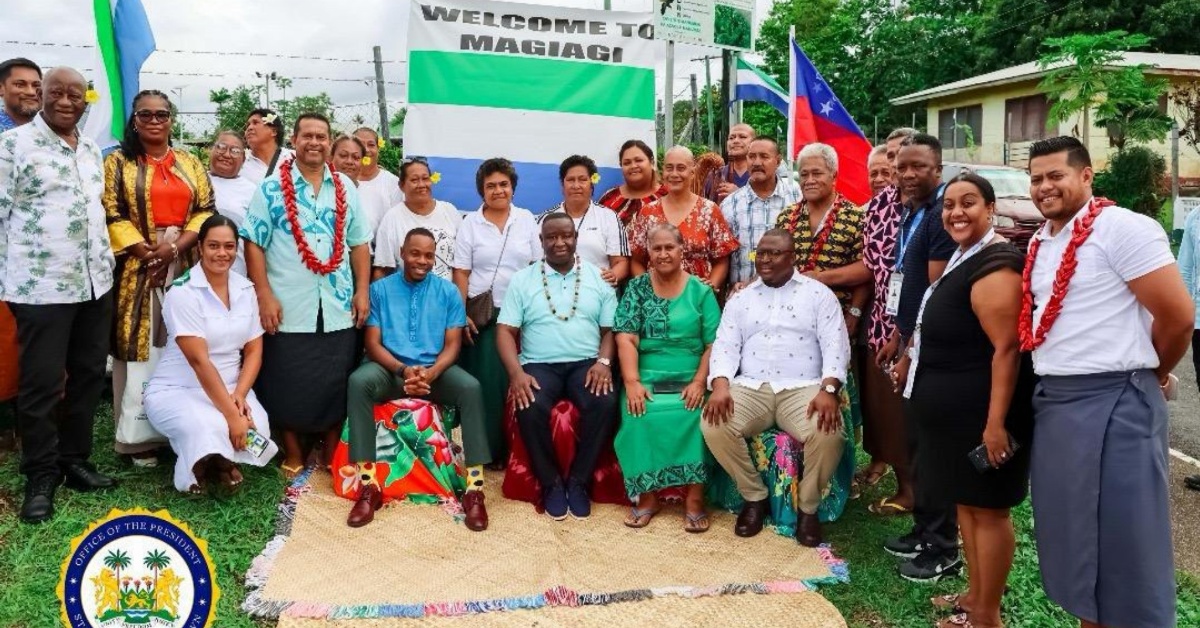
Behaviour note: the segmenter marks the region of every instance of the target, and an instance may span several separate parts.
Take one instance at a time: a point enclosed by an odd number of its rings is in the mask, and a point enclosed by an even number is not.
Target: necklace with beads
[[[1051,294],[1035,332],[1033,322],[1034,299],[1032,287],[1032,274],[1042,240],[1035,236],[1029,244],[1026,262],[1022,277],[1023,294],[1021,315],[1018,322],[1018,333],[1021,351],[1034,351],[1044,343],[1051,328],[1059,315],[1078,264],[1077,251],[1093,232],[1094,222],[1106,207],[1116,205],[1112,200],[1093,196],[1085,215],[1077,219],[1070,239],[1065,249],[1053,281]]]
[[[577,312],[580,294],[582,272],[579,255],[575,255],[574,262],[575,277],[573,298],[570,310],[567,315],[562,315],[558,313],[555,307],[549,287],[548,276],[546,271],[547,263],[543,261],[540,268],[544,294],[548,304],[551,314],[561,321],[567,321]]]

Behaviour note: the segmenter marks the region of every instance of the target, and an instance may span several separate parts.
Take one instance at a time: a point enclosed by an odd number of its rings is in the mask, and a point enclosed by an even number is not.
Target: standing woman
[[[181,276],[165,300],[163,310],[170,341],[145,393],[146,413],[154,428],[168,437],[177,457],[173,484],[180,491],[199,492],[206,482],[217,482],[232,489],[243,481],[237,463],[264,466],[277,452],[277,445],[271,441],[267,414],[251,390],[262,363],[262,335],[258,304],[253,284],[241,274],[230,271],[238,254],[237,224],[228,217],[213,214],[199,229],[199,263]],[[257,452],[246,446],[250,429],[263,436],[265,448]]]
[[[167,338],[161,315],[161,293],[168,287],[197,241],[199,227],[215,210],[210,180],[203,164],[187,150],[171,148],[172,106],[166,95],[156,90],[144,90],[136,95],[120,149],[108,155],[104,162],[105,188],[103,199],[111,242],[117,259],[113,340],[113,411],[117,421],[116,452],[132,455],[137,466],[155,466],[158,462],[153,452],[161,442],[161,436],[153,432],[142,413],[142,389]],[[132,363],[140,365],[129,376]]]
[[[959,246],[940,279],[926,290],[911,348],[895,369],[897,388],[910,392],[906,412],[917,433],[918,488],[941,501],[955,503],[968,569],[968,590],[963,594],[932,598],[934,605],[957,613],[939,624],[941,628],[956,626],[1001,627],[1000,603],[1015,551],[1015,535],[1009,510],[1024,501],[1028,490],[1033,419],[1033,372],[1029,354],[1020,354],[1017,326],[1021,308],[1023,255],[991,227],[996,198],[992,186],[980,176],[968,173],[958,176],[945,187],[942,220],[946,230]],[[970,461],[974,450],[982,446],[981,468]]]
[[[692,191],[695,174],[694,158],[690,150],[679,145],[667,151],[664,162],[664,179],[669,193],[659,200],[643,207],[628,227],[634,277],[646,273],[648,253],[647,236],[650,226],[665,222],[675,226],[680,230],[684,240],[683,262],[685,270],[713,288],[718,294],[725,283],[729,272],[730,254],[738,250],[739,244],[717,205]]]
[[[401,203],[393,207],[384,215],[376,234],[374,258],[373,280],[389,275],[402,267],[400,252],[408,233],[414,228],[425,228],[434,235],[435,243],[434,275],[453,282],[452,265],[454,258],[456,236],[463,220],[457,208],[449,202],[435,199],[432,193],[433,187],[440,179],[440,175],[431,172],[428,162],[422,156],[404,159],[399,168],[400,186],[404,199]]]
[[[651,203],[666,195],[667,191],[666,186],[659,183],[657,179],[657,170],[653,150],[641,140],[628,140],[621,147],[619,157],[624,183],[610,189],[601,196],[598,203],[614,211],[622,224],[627,227],[630,222],[639,212],[644,205]]]
[[[599,179],[598,169],[594,161],[586,156],[572,155],[562,162],[559,171],[563,194],[563,202],[538,217],[539,231],[542,218],[560,212],[566,213],[575,223],[577,238],[577,253],[581,259],[598,267],[605,281],[615,287],[629,275],[629,250],[625,229],[615,214],[592,201],[594,185]],[[540,241],[536,237],[530,246],[536,251],[541,250]]]
[[[269,109],[259,109],[252,110],[248,117],[243,134],[249,149],[240,174],[256,184],[260,183],[268,176],[274,173],[278,165],[285,159],[293,155],[293,151],[283,146],[285,134],[283,120],[277,113]]]
[[[356,137],[343,135],[336,139],[332,145],[331,158],[333,169],[347,175],[357,188],[359,182],[359,175],[361,171],[366,150],[361,140]]]
[[[476,175],[477,190],[483,200],[479,210],[468,215],[459,228],[455,242],[453,280],[465,300],[467,315],[467,342],[460,353],[459,364],[480,382],[487,425],[487,449],[493,467],[503,466],[507,451],[503,429],[503,417],[509,382],[496,347],[496,319],[513,274],[541,257],[540,246],[534,251],[529,243],[537,241],[538,229],[533,214],[512,204],[518,176],[511,162],[503,158],[491,158],[481,164]],[[483,451],[477,443],[476,451]]]

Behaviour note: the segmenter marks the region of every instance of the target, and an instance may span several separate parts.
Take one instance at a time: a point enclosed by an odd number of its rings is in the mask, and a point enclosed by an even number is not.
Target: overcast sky
[[[288,96],[328,92],[337,105],[375,101],[375,85],[363,82],[373,78],[372,45],[381,45],[388,101],[397,102],[405,100],[405,47],[410,0],[143,0],[159,48],[143,66],[142,87],[165,91],[182,88],[182,111],[191,112],[213,111],[214,107],[208,100],[208,90],[260,82],[254,72],[275,72],[295,79]],[[34,2],[3,1],[3,31],[0,35],[0,59],[24,55],[46,67],[65,64],[82,69],[89,75],[97,68],[96,50],[71,46],[95,45],[91,0],[54,0]],[[687,61],[716,50],[682,45],[677,47],[674,93],[686,93],[689,73],[697,72],[701,87],[704,81],[704,65]],[[171,50],[247,52],[360,60],[355,62],[282,59],[239,55],[224,56],[178,53]],[[601,8],[603,0],[528,0],[533,4]],[[651,0],[612,0],[613,10],[649,10]],[[773,0],[757,0],[759,22],[765,18]],[[660,51],[658,63],[660,98],[663,90],[664,55]],[[719,63],[713,63],[714,82],[719,79]],[[31,45],[12,42],[31,42],[56,45]]]

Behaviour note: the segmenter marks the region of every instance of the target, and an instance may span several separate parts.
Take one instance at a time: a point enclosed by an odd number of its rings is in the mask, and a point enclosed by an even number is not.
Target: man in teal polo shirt
[[[576,256],[576,231],[574,222],[566,213],[556,212],[542,220],[540,237],[545,259],[517,272],[512,278],[498,319],[497,350],[510,378],[510,393],[516,405],[519,431],[530,457],[531,466],[542,487],[545,512],[557,521],[569,514],[580,520],[590,515],[589,483],[601,451],[612,435],[617,419],[617,397],[612,384],[611,360],[615,350],[611,330],[618,300],[612,287],[603,280],[600,269]],[[562,399],[569,399],[581,413],[576,454],[566,478],[561,477],[556,464],[549,420],[553,406]]]
[[[461,296],[454,284],[431,273],[435,260],[436,239],[428,229],[416,228],[407,233],[400,252],[403,270],[370,284],[370,313],[366,323],[365,342],[367,357],[349,379],[347,410],[351,461],[361,466],[376,461],[376,431],[373,408],[376,403],[404,396],[425,396],[438,404],[458,406],[470,482],[463,500],[466,527],[477,532],[486,529],[488,521],[482,489],[482,466],[491,462],[483,413],[482,391],[478,380],[456,365],[467,317]],[[351,528],[369,524],[380,501],[380,488],[371,474],[359,474],[369,478],[347,520]]]

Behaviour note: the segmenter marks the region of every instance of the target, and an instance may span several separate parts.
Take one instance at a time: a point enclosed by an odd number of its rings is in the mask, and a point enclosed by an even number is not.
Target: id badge
[[[904,276],[902,272],[894,272],[889,279],[885,311],[890,316],[897,316]]]
[[[256,430],[252,428],[247,431],[246,444],[246,450],[256,458],[262,456],[268,445],[268,439]]]

